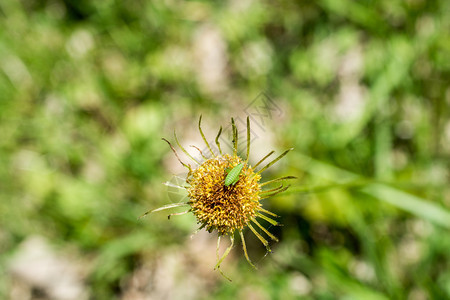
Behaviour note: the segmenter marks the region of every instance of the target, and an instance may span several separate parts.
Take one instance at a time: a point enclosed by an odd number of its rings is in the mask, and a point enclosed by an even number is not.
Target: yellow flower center
[[[227,173],[226,168],[230,169],[243,162],[239,156],[231,156],[225,153],[225,155],[212,158],[205,161],[188,177],[187,182],[190,186],[188,189],[192,210],[199,223],[205,226],[208,231],[218,230],[220,235],[231,234],[237,229],[243,229],[250,220],[254,218],[258,208],[261,207],[260,201],[260,193],[261,189],[259,183],[261,176],[254,173],[253,169],[247,165],[244,166],[239,176],[239,180],[233,185],[225,186],[224,183]]]

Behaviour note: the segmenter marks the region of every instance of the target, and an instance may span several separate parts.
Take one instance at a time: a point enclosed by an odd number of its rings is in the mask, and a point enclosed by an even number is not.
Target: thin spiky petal
[[[259,207],[258,210],[265,213],[275,217],[278,217],[278,215],[276,215],[276,214],[272,212],[262,208],[263,207]]]
[[[223,155],[220,145],[219,138],[222,132],[222,126],[220,126],[220,128],[215,140],[215,142],[218,148],[220,155]]]
[[[248,224],[248,226],[250,229],[257,237],[263,244],[266,248],[268,252],[271,252],[271,249],[270,249],[268,241],[263,237],[255,230],[251,224]]]
[[[176,133],[174,130],[174,137],[176,141],[177,144],[182,151],[190,158],[195,162],[200,165],[201,163],[189,154],[184,147],[182,147],[178,140],[177,135],[176,137]]]
[[[183,206],[189,205],[189,202],[184,202],[182,203],[176,203],[165,205],[159,208],[152,210],[148,211],[139,217],[139,219],[142,218],[151,213],[164,210],[173,208]]]
[[[246,123],[247,125],[247,148],[246,159],[245,163],[248,163],[250,151],[250,120],[248,115],[247,117]]]
[[[234,119],[235,118],[231,118],[232,126],[233,138],[232,143],[233,141],[233,155],[236,156],[237,156],[238,140],[238,132]]]
[[[263,196],[265,195],[263,194],[268,194],[274,192],[275,192],[283,188],[284,186],[282,183],[281,185],[275,188],[274,188],[267,190],[261,192],[260,195]]]
[[[212,150],[201,128],[201,125],[202,115],[200,115],[198,126],[199,130],[203,140],[205,143],[207,147],[211,153],[213,157],[216,157],[215,153]]]
[[[205,160],[208,159],[199,148],[194,145],[190,145],[190,147],[192,147],[198,150],[200,154]]]
[[[188,186],[183,186],[175,184],[169,181],[168,181],[164,183],[163,184],[170,187],[181,189],[183,190],[187,190],[185,189],[188,188]]]
[[[219,252],[221,236],[220,235],[218,236],[216,252],[216,258],[218,262],[219,260]],[[218,267],[217,265],[217,268],[222,276],[231,282],[232,280],[224,274],[220,268],[220,264]]]
[[[254,223],[264,232],[273,240],[277,242],[279,241],[278,238],[277,238],[273,235],[267,230],[258,222],[257,221],[256,219],[252,219],[253,224]]]
[[[175,155],[180,163],[185,167],[188,168],[189,171],[192,172],[192,170],[190,166],[190,165],[183,163],[179,157],[176,151],[169,141],[164,138],[161,139],[163,140],[168,143],[168,144]]]
[[[261,173],[274,164],[283,157],[290,151],[294,149],[292,148],[289,149],[285,151],[279,156],[264,167],[260,170],[257,172],[256,173],[256,174],[260,174]]]
[[[269,153],[264,157],[255,165],[253,166],[253,170],[254,169],[259,165],[266,159],[274,153],[276,151],[272,151]]]
[[[221,235],[218,235],[217,243],[216,252],[216,260],[218,263],[219,259],[219,251],[220,245]]]
[[[268,198],[283,192],[287,190],[291,185],[287,185],[287,186],[280,189],[270,194],[264,194],[262,198],[260,200]]]
[[[170,219],[170,217],[174,215],[183,215],[192,211],[192,209],[189,209],[189,210],[182,212],[169,214],[168,217],[169,221]]]
[[[245,257],[247,261],[253,268],[257,269],[256,267],[251,261],[248,255],[246,245],[244,236],[242,230],[239,230],[240,235],[242,243],[244,254]]]
[[[220,268],[220,265],[225,258],[227,257],[231,250],[234,244],[234,237],[235,236],[231,235],[230,236],[231,245],[227,248],[222,256],[218,261],[214,269],[216,269]]]
[[[269,184],[284,180],[295,179],[297,179],[297,177],[293,176],[284,176],[286,177],[282,177],[268,181],[265,182],[260,184],[261,187],[266,185]]]
[[[274,220],[258,212],[257,211],[256,216],[257,216],[271,224],[275,226],[279,225],[278,222],[277,222]]]

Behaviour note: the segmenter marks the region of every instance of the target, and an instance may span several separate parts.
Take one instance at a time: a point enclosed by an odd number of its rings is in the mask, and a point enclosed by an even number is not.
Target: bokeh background
[[[450,129],[450,2],[446,0],[314,1],[175,1],[3,0],[0,9],[0,299],[433,299],[450,299],[450,189],[449,183]],[[163,182],[176,183],[184,171],[161,137],[173,140],[174,128],[184,146],[193,144],[204,148],[196,125],[201,114],[206,137],[213,140],[220,125],[228,127],[232,116],[242,121],[248,114],[252,121],[252,159],[253,163],[273,149],[279,153],[290,146],[296,148],[266,173],[264,180],[286,175],[298,176],[290,192],[264,201],[264,207],[278,214],[283,227],[266,227],[280,239],[269,256],[259,241],[246,231],[249,253],[259,269],[254,271],[246,262],[239,242],[222,266],[225,273],[234,280],[230,283],[214,271],[216,235],[203,231],[191,236],[198,226],[193,215],[174,216],[169,222],[165,211],[137,221],[144,212],[183,198]]]

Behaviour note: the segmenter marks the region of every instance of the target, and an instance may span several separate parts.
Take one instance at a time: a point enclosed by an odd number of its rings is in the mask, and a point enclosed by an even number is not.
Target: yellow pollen
[[[205,225],[206,229],[210,232],[216,229],[220,235],[232,234],[236,230],[242,230],[250,220],[254,218],[259,207],[261,207],[259,194],[261,190],[259,183],[260,175],[254,173],[253,169],[247,165],[244,166],[240,174],[239,180],[233,186],[224,186],[224,181],[227,174],[226,169],[231,168],[242,162],[241,158],[237,156],[231,156],[225,153],[225,155],[212,158],[205,161],[195,170],[191,174],[187,181],[191,185],[188,189],[192,211],[200,224]]]

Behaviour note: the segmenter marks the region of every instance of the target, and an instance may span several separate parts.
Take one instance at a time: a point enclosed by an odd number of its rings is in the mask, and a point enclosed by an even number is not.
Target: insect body
[[[245,163],[239,163],[239,164],[229,171],[228,172],[227,176],[226,176],[224,185],[227,186],[234,185],[239,179],[240,172],[242,171],[244,164]]]

